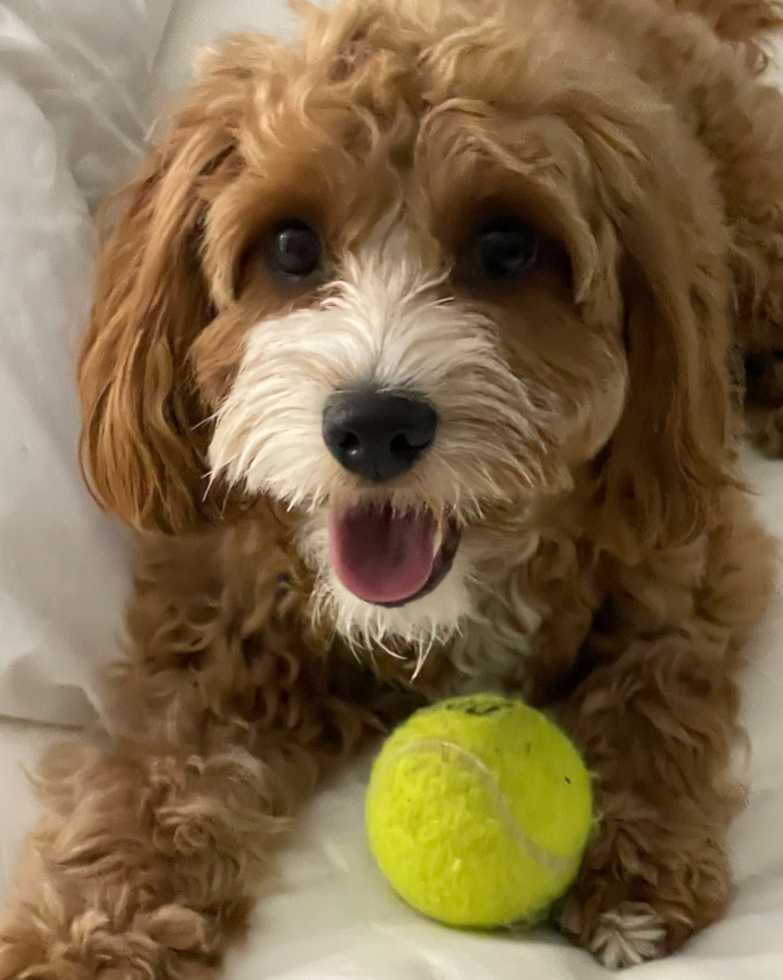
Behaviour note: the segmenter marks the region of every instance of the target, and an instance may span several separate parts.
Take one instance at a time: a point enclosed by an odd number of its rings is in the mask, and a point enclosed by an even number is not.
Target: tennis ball
[[[370,846],[381,871],[398,894],[423,914],[451,926],[485,928],[538,921],[573,882],[594,823],[591,777],[572,742],[542,714],[519,701],[492,695],[478,695],[448,700],[417,712],[388,738],[374,764],[366,799],[366,824]]]

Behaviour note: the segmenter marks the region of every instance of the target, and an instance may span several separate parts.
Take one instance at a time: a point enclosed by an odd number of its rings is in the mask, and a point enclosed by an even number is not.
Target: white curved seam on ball
[[[563,875],[575,873],[581,860],[581,853],[578,860],[573,858],[561,858],[549,853],[537,845],[518,824],[492,771],[478,758],[457,744],[443,740],[433,739],[425,739],[400,748],[387,761],[387,765],[414,751],[441,750],[451,751],[475,771],[495,801],[501,821],[510,835],[521,849],[525,850],[534,861],[554,874]]]

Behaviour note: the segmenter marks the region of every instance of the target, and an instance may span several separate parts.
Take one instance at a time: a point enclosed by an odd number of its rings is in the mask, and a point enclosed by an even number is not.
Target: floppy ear
[[[735,425],[730,378],[730,278],[727,262],[730,244],[712,193],[709,172],[702,159],[686,147],[680,159],[667,154],[661,134],[652,147],[637,143],[636,153],[628,153],[628,132],[621,142],[616,135],[595,152],[613,199],[605,207],[621,244],[622,256],[619,275],[624,305],[624,328],[630,382],[624,414],[598,466],[599,538],[630,561],[640,548],[685,542],[713,523],[719,513],[721,490],[734,481],[730,473],[731,443]],[[626,152],[618,153],[615,147],[625,145]]]
[[[214,72],[176,119],[170,135],[151,152],[139,176],[118,197],[122,214],[99,256],[94,306],[77,368],[82,408],[81,462],[93,494],[104,507],[135,527],[177,532],[215,516],[215,505],[204,501],[206,485],[205,441],[198,395],[190,375],[187,355],[191,342],[212,316],[207,284],[201,270],[200,239],[204,210],[205,183],[214,182],[232,165],[233,148],[229,127],[231,103],[227,96],[238,88],[236,81]]]

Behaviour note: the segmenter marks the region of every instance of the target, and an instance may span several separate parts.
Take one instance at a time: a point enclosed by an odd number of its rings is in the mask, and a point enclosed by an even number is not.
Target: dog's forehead
[[[370,90],[379,95],[390,84],[409,98],[440,101],[451,96],[495,96],[501,103],[514,94],[516,78],[530,68],[531,77],[541,79],[545,63],[567,68],[590,58],[590,43],[601,43],[580,17],[573,0],[431,0],[341,0],[325,11],[311,7],[306,15],[303,37],[293,45],[300,58],[300,63],[317,81],[352,86],[357,93]]]
[[[529,23],[510,23],[504,5],[486,1],[487,16],[477,16],[478,4],[433,2],[431,17],[396,14],[411,4],[353,0],[317,17],[300,41],[287,45],[247,42],[217,63],[219,82],[209,92],[213,116],[230,107],[230,160],[201,190],[210,194],[206,239],[216,258],[226,257],[226,242],[235,243],[237,252],[280,219],[294,215],[320,226],[335,256],[351,253],[387,213],[402,206],[419,232],[418,249],[450,257],[489,213],[513,213],[540,228],[571,256],[575,284],[586,280],[595,264],[593,230],[604,220],[597,210],[626,164],[635,160],[635,141],[658,111],[640,111],[651,99],[638,93],[629,71],[605,60],[599,77],[590,31],[575,27],[560,10],[557,30],[545,31],[534,16]],[[628,144],[632,151],[621,157],[614,148]],[[431,9],[422,1],[416,10]]]
[[[594,62],[588,56],[589,42],[575,44],[578,28],[563,28],[565,4],[526,4],[532,14],[522,23],[508,13],[514,5],[492,2],[349,2],[314,17],[302,40],[277,49],[268,69],[264,67],[237,134],[244,161],[275,190],[275,173],[283,176],[281,183],[314,188],[332,204],[354,199],[366,210],[407,196],[413,213],[430,218],[426,210],[451,210],[461,199],[508,189],[508,170],[540,184],[572,177],[568,169],[585,166],[583,152],[576,146],[567,120],[573,106],[561,111],[555,105],[559,93],[578,91],[583,74],[587,87],[595,84]],[[552,6],[558,7],[557,30],[552,30]]]
[[[330,133],[344,126],[344,137],[356,136],[357,128],[368,128],[405,146],[415,139],[420,124],[436,108],[478,119],[488,114],[537,115],[553,91],[576,86],[581,70],[594,79],[593,34],[574,14],[569,0],[527,0],[526,4],[495,0],[343,0],[327,11],[310,8],[303,35],[287,44],[272,45],[259,38],[257,50],[241,48],[242,63],[228,67],[245,75],[251,62],[250,75],[259,81],[252,100],[266,117],[308,116]]]
[[[471,207],[488,198],[524,200],[533,217],[553,214],[556,183],[578,183],[588,164],[567,124],[553,114],[514,111],[474,98],[453,98],[436,101],[411,98],[411,87],[399,78],[378,84],[378,100],[371,98],[376,83],[369,79],[360,99],[339,86],[312,88],[304,94],[284,96],[271,114],[260,102],[258,124],[242,127],[238,138],[245,171],[260,196],[281,206],[304,204],[304,208],[333,215],[335,225],[347,230],[355,222],[372,228],[389,207],[404,204],[415,223],[430,227],[440,224],[453,225]]]

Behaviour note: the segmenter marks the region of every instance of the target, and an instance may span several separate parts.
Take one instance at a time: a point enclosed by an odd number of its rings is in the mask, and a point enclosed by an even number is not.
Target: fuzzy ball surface
[[[453,927],[491,928],[538,921],[573,882],[594,824],[592,780],[577,749],[562,731],[543,714],[520,701],[489,694],[450,699],[419,711],[389,736],[374,764],[366,799],[366,825],[371,849],[381,870],[396,892],[419,912]]]

